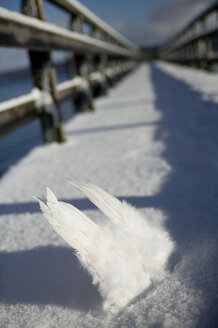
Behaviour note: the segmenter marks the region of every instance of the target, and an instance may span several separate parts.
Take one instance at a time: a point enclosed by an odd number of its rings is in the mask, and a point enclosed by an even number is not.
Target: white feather
[[[79,182],[76,180],[72,180],[68,179],[69,183],[70,183],[76,188],[82,192],[86,197],[90,199],[90,201],[94,203],[107,217],[116,222],[121,221],[122,204],[119,200],[106,192],[98,187],[94,185],[87,183],[83,183]]]
[[[164,277],[165,269],[169,255],[173,252],[174,245],[168,233],[161,224],[153,224],[151,216],[149,220],[142,217],[139,211],[125,202],[121,202],[117,199],[94,185],[77,182],[70,182],[85,195],[111,219],[108,222],[97,225],[83,213],[73,206],[63,202],[59,202],[51,190],[47,187],[47,205],[38,199],[41,210],[55,232],[59,235],[73,248],[74,248],[79,259],[85,268],[90,272],[93,277],[93,283],[97,285],[104,300],[104,308],[107,309],[112,307],[121,308],[125,306],[134,298],[151,286],[152,280],[156,278]]]
[[[46,187],[47,195],[47,202],[54,203],[54,204],[58,203],[58,201],[56,197],[53,192],[52,192],[50,188]]]

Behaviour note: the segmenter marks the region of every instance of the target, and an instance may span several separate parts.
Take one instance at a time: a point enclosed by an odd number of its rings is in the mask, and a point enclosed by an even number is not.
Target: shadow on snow
[[[123,130],[128,129],[132,129],[149,126],[154,126],[158,124],[158,122],[154,121],[152,122],[138,122],[130,124],[123,124],[104,126],[89,128],[77,130],[73,130],[73,131],[68,133],[68,135],[74,135],[85,134],[98,133],[102,132],[104,133],[108,131]]]
[[[91,278],[86,271],[81,268],[79,263],[71,248],[49,246],[44,247],[40,247],[28,250],[11,252],[1,252],[0,255],[1,270],[0,275],[0,302],[8,304],[24,303],[44,305],[50,304],[73,308],[80,310],[87,311],[91,309],[96,309],[101,307],[101,298],[95,286],[93,286]]]
[[[150,197],[119,197],[140,208],[151,207],[163,210],[168,218],[166,225],[172,237],[176,242],[181,253],[192,251],[193,247],[199,247],[209,241],[216,242],[218,222],[218,153],[217,149],[218,143],[218,109],[217,104],[202,100],[202,94],[193,90],[185,83],[152,66],[151,75],[156,96],[155,106],[162,114],[162,119],[158,124],[155,138],[164,142],[166,147],[162,155],[172,168],[167,181],[159,193]],[[99,299],[96,290],[91,285],[91,280],[81,271],[78,282],[73,275],[78,275],[78,265],[74,265],[70,250],[50,247],[26,251],[1,255],[6,266],[12,267],[18,270],[17,278],[10,274],[8,278],[4,277],[10,285],[14,284],[14,288],[7,289],[7,285],[1,294],[0,299],[5,302],[14,302],[15,298],[20,301],[59,304],[65,305],[82,304],[83,300],[71,299],[72,295],[79,297],[79,292],[83,287],[88,289],[86,302],[88,305],[92,296],[95,301]],[[202,276],[198,274],[193,275],[193,285],[202,291],[208,304],[207,313],[202,313],[202,323],[205,316],[211,316],[211,327],[217,315],[214,309],[216,302],[215,295],[214,282],[217,271],[216,267],[217,255],[209,261],[210,268],[204,274],[208,275],[202,284]],[[0,204],[0,212],[5,214],[31,212],[29,213],[39,212],[39,206],[34,202],[16,204]],[[96,208],[87,200],[82,198],[69,201],[75,206],[83,210],[88,210]],[[15,296],[10,294],[11,290],[15,291]],[[30,278],[24,279],[27,274]],[[18,283],[18,291],[15,290]]]
[[[168,218],[166,225],[172,237],[176,242],[181,255],[185,254],[183,277],[185,283],[188,277],[190,285],[202,293],[205,304],[205,308],[200,317],[197,327],[215,327],[218,320],[216,308],[217,300],[217,278],[218,270],[217,265],[218,259],[215,247],[217,243],[218,221],[218,133],[217,125],[218,121],[218,105],[209,101],[204,101],[201,93],[194,90],[186,83],[171,76],[152,65],[151,76],[156,96],[155,106],[162,114],[162,120],[158,126],[155,138],[164,141],[166,147],[162,155],[172,168],[167,181],[160,192],[153,197],[152,204],[165,212]]]

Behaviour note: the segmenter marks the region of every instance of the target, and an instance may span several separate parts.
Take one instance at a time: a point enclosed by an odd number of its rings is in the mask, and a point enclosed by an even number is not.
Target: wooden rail
[[[171,61],[203,68],[210,69],[213,64],[218,62],[218,1],[211,6],[194,19],[181,31],[166,44],[160,49],[160,57],[167,60]]]
[[[68,30],[46,22],[43,7],[43,0],[21,0],[21,13],[12,12],[0,7],[0,46],[23,48],[28,50],[33,80],[35,87],[31,93],[0,104],[0,138],[34,119],[40,118],[44,140],[48,142],[56,141],[60,142],[65,140],[62,125],[61,112],[59,103],[68,98],[72,98],[78,111],[85,110],[93,110],[92,97],[105,93],[107,88],[118,79],[134,68],[137,63],[143,58],[139,49],[101,20],[81,4],[74,0],[47,0],[69,13],[69,26]],[[69,67],[72,79],[56,86],[55,70],[50,55],[53,50],[64,50],[72,54]],[[84,35],[84,24],[90,24],[91,35]]]
[[[72,15],[76,15],[81,20],[89,24],[95,29],[101,30],[104,34],[104,37],[110,41],[116,44],[116,43],[121,45],[130,49],[131,48],[135,50],[137,54],[138,53],[138,49],[135,45],[125,38],[119,33],[117,32],[113,29],[107,24],[101,20],[93,13],[80,3],[76,1],[66,0],[47,0],[50,2],[57,5],[58,6],[64,10],[71,13]]]

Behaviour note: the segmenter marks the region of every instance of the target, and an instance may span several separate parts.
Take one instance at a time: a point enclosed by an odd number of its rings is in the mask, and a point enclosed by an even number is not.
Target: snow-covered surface
[[[190,84],[190,85],[194,90],[199,91],[202,95],[202,99],[212,101],[218,103],[218,93],[217,89],[218,83],[218,74],[210,73],[209,73],[204,70],[190,68],[188,67],[175,64],[170,64],[170,65],[164,62],[159,61],[158,63],[158,67],[164,70],[168,73],[173,75],[173,76],[186,82]]]
[[[80,86],[86,88],[88,87],[87,83],[82,77],[78,76],[76,76],[76,77],[70,80],[65,81],[57,85],[57,90],[60,92],[64,91],[64,90],[73,88],[74,87],[78,87]]]
[[[171,72],[171,65],[165,64],[164,68],[144,65],[111,91],[108,97],[97,100],[95,113],[79,114],[66,125],[68,141],[60,146],[56,144],[35,148],[23,159],[6,173],[0,181],[0,261],[1,265],[0,278],[0,326],[5,327],[183,327],[215,327],[217,304],[217,233],[218,161],[217,146],[218,140],[217,125],[218,111],[215,102],[201,99],[208,91],[193,90],[194,82],[198,83],[200,78],[197,70],[187,70],[187,76],[192,75],[192,81],[184,82],[185,71]],[[82,269],[72,251],[61,238],[51,231],[32,195],[45,199],[44,186],[50,186],[58,198],[74,205],[96,222],[105,220],[92,204],[75,189],[64,183],[64,177],[74,177],[97,185],[115,196],[132,204],[153,224],[157,225],[164,221],[164,227],[175,242],[177,249],[173,257],[169,261],[169,269],[161,281],[154,281],[152,287],[137,298],[116,315],[102,311],[102,300],[89,275]],[[144,235],[145,243],[149,236]],[[117,270],[116,275],[122,274]]]

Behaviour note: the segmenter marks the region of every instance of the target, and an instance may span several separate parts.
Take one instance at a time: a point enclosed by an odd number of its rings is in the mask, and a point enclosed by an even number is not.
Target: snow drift
[[[151,286],[154,280],[163,279],[168,259],[174,248],[174,244],[169,235],[163,226],[163,222],[155,223],[143,218],[137,210],[126,202],[122,202],[94,185],[90,184],[77,182],[73,181],[72,184],[86,196],[107,216],[108,220],[102,220],[101,224],[96,224],[84,214],[72,205],[63,202],[59,202],[51,190],[47,187],[47,201],[45,203],[38,199],[42,211],[44,215],[49,222],[52,229],[64,239],[75,251],[78,258],[83,265],[93,277],[93,282],[98,288],[104,300],[104,309],[119,309],[125,306],[136,297]]]

